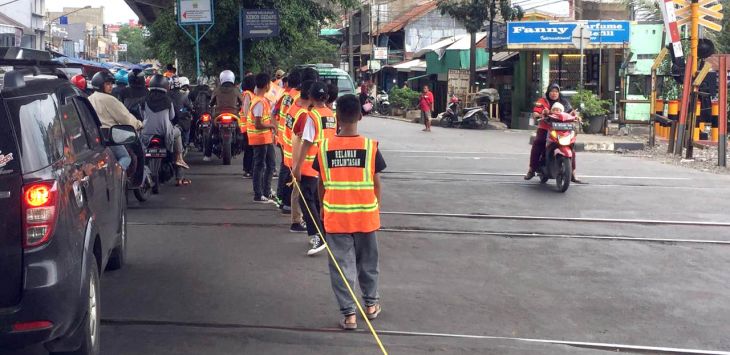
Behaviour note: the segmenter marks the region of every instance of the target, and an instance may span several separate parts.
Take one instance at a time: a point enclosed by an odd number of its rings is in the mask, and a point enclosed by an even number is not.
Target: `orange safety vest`
[[[335,136],[337,131],[336,124],[336,120],[333,111],[326,107],[316,107],[309,111],[308,119],[311,119],[314,124],[315,130],[315,140],[306,154],[306,157],[301,169],[302,175],[314,177],[318,176],[319,174],[312,166],[318,151],[320,143],[325,139],[331,138]]]
[[[279,111],[276,118],[277,126],[277,143],[283,147],[284,143],[284,132],[286,128],[286,112],[291,105],[293,100],[292,95],[294,89],[290,89],[280,98]]]
[[[307,112],[308,111],[295,103],[299,97],[298,93],[295,98],[293,98],[291,106],[288,107],[286,111],[285,125],[285,129],[283,137],[283,151],[284,153],[283,158],[285,166],[293,169],[293,145],[292,141],[293,133],[293,129],[296,122],[296,118],[303,112]]]
[[[248,140],[250,145],[261,145],[273,143],[273,135],[270,128],[256,129],[255,122],[255,118],[253,112],[253,108],[260,102],[263,106],[263,115],[260,121],[265,124],[271,122],[271,109],[270,102],[266,99],[259,96],[253,96],[251,100],[251,105],[248,114],[248,122],[247,126]]]
[[[242,105],[240,110],[240,114],[239,116],[243,118],[240,123],[242,133],[247,135],[248,127],[248,123],[247,115],[251,108],[250,104],[252,99],[255,95],[252,91],[247,90],[242,93],[241,101]],[[243,102],[244,103],[247,96],[249,97],[249,107],[246,107],[244,112]]]
[[[374,180],[375,174],[375,164],[378,142],[361,136],[351,137],[336,136],[322,141],[318,150],[318,161],[320,169],[322,182],[324,187],[323,208],[324,226],[327,233],[339,233],[344,234],[372,232],[380,228],[379,203],[375,194]]]

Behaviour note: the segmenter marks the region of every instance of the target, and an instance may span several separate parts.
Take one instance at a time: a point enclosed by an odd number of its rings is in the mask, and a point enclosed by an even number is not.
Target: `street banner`
[[[507,25],[507,46],[543,48],[549,48],[549,45],[567,45],[573,48],[573,33],[580,23],[586,24],[590,31],[590,39],[589,43],[591,46],[604,45],[622,45],[629,42],[630,38],[630,21],[610,21],[605,21],[558,22],[538,21],[510,22]]]

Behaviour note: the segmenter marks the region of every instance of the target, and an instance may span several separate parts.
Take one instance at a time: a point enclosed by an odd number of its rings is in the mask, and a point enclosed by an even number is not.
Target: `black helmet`
[[[128,76],[128,81],[130,86],[143,87],[145,86],[145,82],[144,73],[141,69],[135,69],[129,73]]]
[[[91,82],[92,87],[96,90],[103,90],[104,84],[108,82],[113,83],[115,82],[115,78],[110,72],[106,71],[100,71],[93,75]]]
[[[168,78],[160,74],[157,74],[151,77],[149,84],[149,89],[152,90],[156,90],[164,92],[167,92],[170,88],[170,84]]]

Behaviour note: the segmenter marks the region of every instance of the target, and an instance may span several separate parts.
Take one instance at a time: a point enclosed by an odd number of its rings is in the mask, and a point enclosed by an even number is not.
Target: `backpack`
[[[135,98],[128,98],[124,100],[124,105],[129,111],[133,115],[140,121],[143,121],[143,114],[145,107],[145,97],[137,97]]]

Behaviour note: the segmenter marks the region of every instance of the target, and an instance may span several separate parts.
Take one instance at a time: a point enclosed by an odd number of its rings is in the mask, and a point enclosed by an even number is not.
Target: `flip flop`
[[[375,320],[382,310],[380,305],[378,304],[374,304],[376,305],[372,305],[375,307],[375,311],[371,313],[366,313],[366,316],[368,320]]]
[[[181,179],[181,180],[177,182],[175,186],[186,186],[191,184],[192,182],[191,180],[187,179]]]
[[[342,330],[356,330],[357,328],[357,323],[346,323],[346,317],[345,317],[341,319],[339,324]]]

